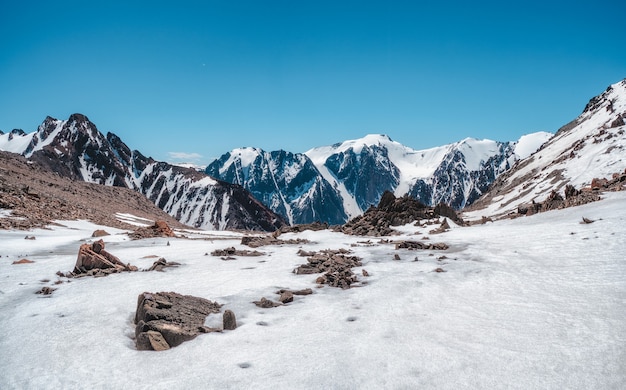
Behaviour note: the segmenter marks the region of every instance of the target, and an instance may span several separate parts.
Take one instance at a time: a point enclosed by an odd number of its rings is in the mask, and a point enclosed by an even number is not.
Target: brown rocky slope
[[[127,213],[152,220],[163,220],[173,227],[184,227],[181,223],[160,209],[142,195],[130,189],[119,187],[112,187],[72,180],[63,177],[35,162],[29,161],[17,154],[0,151],[0,209],[11,210],[11,217],[0,217],[0,228],[5,229],[13,228],[24,229],[44,226],[53,220],[66,220],[85,219],[99,224],[126,229],[134,229],[135,227],[120,221],[115,217],[114,213]]]

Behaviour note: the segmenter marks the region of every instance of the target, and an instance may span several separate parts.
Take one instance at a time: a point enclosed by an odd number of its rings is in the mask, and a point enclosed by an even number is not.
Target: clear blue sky
[[[553,132],[579,114],[589,98],[603,91],[607,86],[626,77],[626,1],[502,1],[492,2],[440,1],[216,1],[57,1],[3,1],[0,6],[0,129],[6,132],[16,127],[31,132],[49,115],[63,120],[76,111],[87,115],[102,132],[112,131],[121,137],[130,147],[158,159],[173,161],[169,153],[195,153],[197,163],[205,163],[236,147],[254,146],[298,152],[371,133],[383,133],[416,150],[441,145],[468,137],[513,140],[526,133],[544,130]]]

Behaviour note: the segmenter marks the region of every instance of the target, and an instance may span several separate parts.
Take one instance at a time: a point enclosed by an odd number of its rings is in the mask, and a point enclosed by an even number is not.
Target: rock
[[[582,221],[581,224],[590,224],[596,221],[589,219],[585,217],[582,217]]]
[[[148,270],[149,271],[154,271],[163,272],[164,268],[172,267],[176,267],[180,265],[180,263],[174,262],[167,262],[165,258],[161,258],[156,261],[153,264]],[[135,268],[134,271],[137,268],[133,266],[129,266]]]
[[[245,250],[238,250],[233,247],[228,247],[229,248],[215,250],[210,254],[213,256],[219,256],[228,257],[229,261],[231,256],[261,256],[265,253],[254,250],[255,251]]]
[[[237,326],[235,314],[230,310],[226,310],[223,315],[223,329],[226,330],[232,330],[236,329]]]
[[[27,264],[34,263],[34,261],[27,259],[24,258],[16,261],[13,261],[12,264]]]
[[[29,235],[25,236],[25,240],[34,240],[37,238],[34,236],[27,236]]]
[[[149,293],[145,292],[139,295],[135,317],[135,331],[138,349],[154,349],[150,340],[158,340],[158,335],[142,334],[152,331],[160,334],[169,347],[174,347],[194,338],[199,334],[208,332],[204,324],[207,316],[212,313],[219,313],[221,305],[203,298],[169,292]]]
[[[264,308],[271,308],[276,307],[281,305],[280,303],[274,302],[264,297],[262,297],[261,300],[257,301],[253,301],[254,304],[259,307]]]
[[[305,289],[299,290],[297,290],[281,289],[276,292],[278,294],[282,294],[286,292],[289,292],[293,294],[294,295],[309,295],[313,294],[313,293],[312,289],[308,288]]]
[[[80,246],[79,251],[74,270],[73,273],[80,274],[86,273],[91,270],[98,269],[102,270],[107,269],[113,270],[113,272],[130,271],[130,267],[124,264],[115,256],[104,250],[105,244],[101,239],[91,244],[84,244]]]
[[[368,271],[367,271],[364,269],[362,269],[362,274],[364,277],[368,277],[369,275]]]
[[[308,263],[301,265],[292,272],[298,274],[308,274],[326,272],[315,280],[317,284],[327,284],[334,287],[348,288],[353,283],[357,281],[357,277],[350,269],[354,267],[361,266],[360,258],[356,256],[347,256],[351,252],[345,249],[332,250],[328,249],[315,254],[307,259]]]
[[[444,269],[440,268],[437,268],[433,271],[439,273],[446,272]]]
[[[426,250],[445,250],[449,248],[447,244],[443,243],[425,243],[417,241],[403,241],[396,243],[395,250],[402,249],[406,249],[413,250],[417,249]]]
[[[394,254],[394,260],[401,260],[400,256],[398,254]]]
[[[294,298],[294,294],[290,291],[286,291],[282,292],[279,298],[279,301],[284,304],[287,303],[293,302]]]
[[[48,287],[49,286],[45,286],[36,292],[36,294],[47,295],[53,294],[51,293],[56,290],[56,288]]]
[[[162,334],[156,331],[148,330],[150,331],[143,332],[138,335],[136,341],[136,346],[138,350],[148,350],[161,351],[166,350],[171,348],[162,335]]]
[[[156,221],[153,226],[139,228],[132,233],[128,235],[132,239],[138,239],[160,237],[177,237],[173,231],[165,221]]]
[[[98,237],[108,236],[111,234],[107,232],[107,231],[99,229],[100,230],[96,230],[93,232],[91,237],[97,238]]]
[[[291,239],[285,240],[279,239],[271,235],[267,235],[265,236],[246,236],[242,237],[241,244],[254,248],[262,246],[271,245],[282,245],[286,244],[295,245],[309,243],[309,241],[305,239]]]
[[[429,233],[432,234],[438,234],[443,233],[449,230],[450,228],[450,226],[446,218],[445,217],[439,228],[431,230]]]

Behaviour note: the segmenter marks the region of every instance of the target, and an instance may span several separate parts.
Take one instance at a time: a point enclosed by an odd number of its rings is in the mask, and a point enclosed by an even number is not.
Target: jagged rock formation
[[[139,191],[160,208],[184,224],[207,229],[239,229],[272,231],[284,225],[283,218],[269,210],[239,186],[219,181],[193,169],[174,166],[163,162],[158,162],[136,151],[131,151],[115,134],[107,133],[106,138],[86,116],[74,113],[67,121],[47,117],[36,132],[28,134],[9,134],[0,136],[0,149],[21,154],[30,160],[47,167],[62,177],[110,186],[124,187]]]
[[[105,250],[105,244],[103,240],[99,240],[90,244],[82,244],[80,247],[73,273],[77,275],[83,274],[92,275],[100,274],[105,275],[112,273],[127,271],[136,271],[138,268],[122,263],[120,259]]]

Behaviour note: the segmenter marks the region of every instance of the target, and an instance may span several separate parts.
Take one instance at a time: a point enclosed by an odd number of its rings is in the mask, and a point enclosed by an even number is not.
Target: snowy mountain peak
[[[516,142],[515,149],[515,153],[519,159],[524,159],[526,158],[536,151],[551,138],[555,134],[551,133],[542,131],[521,136],[519,140]]]

